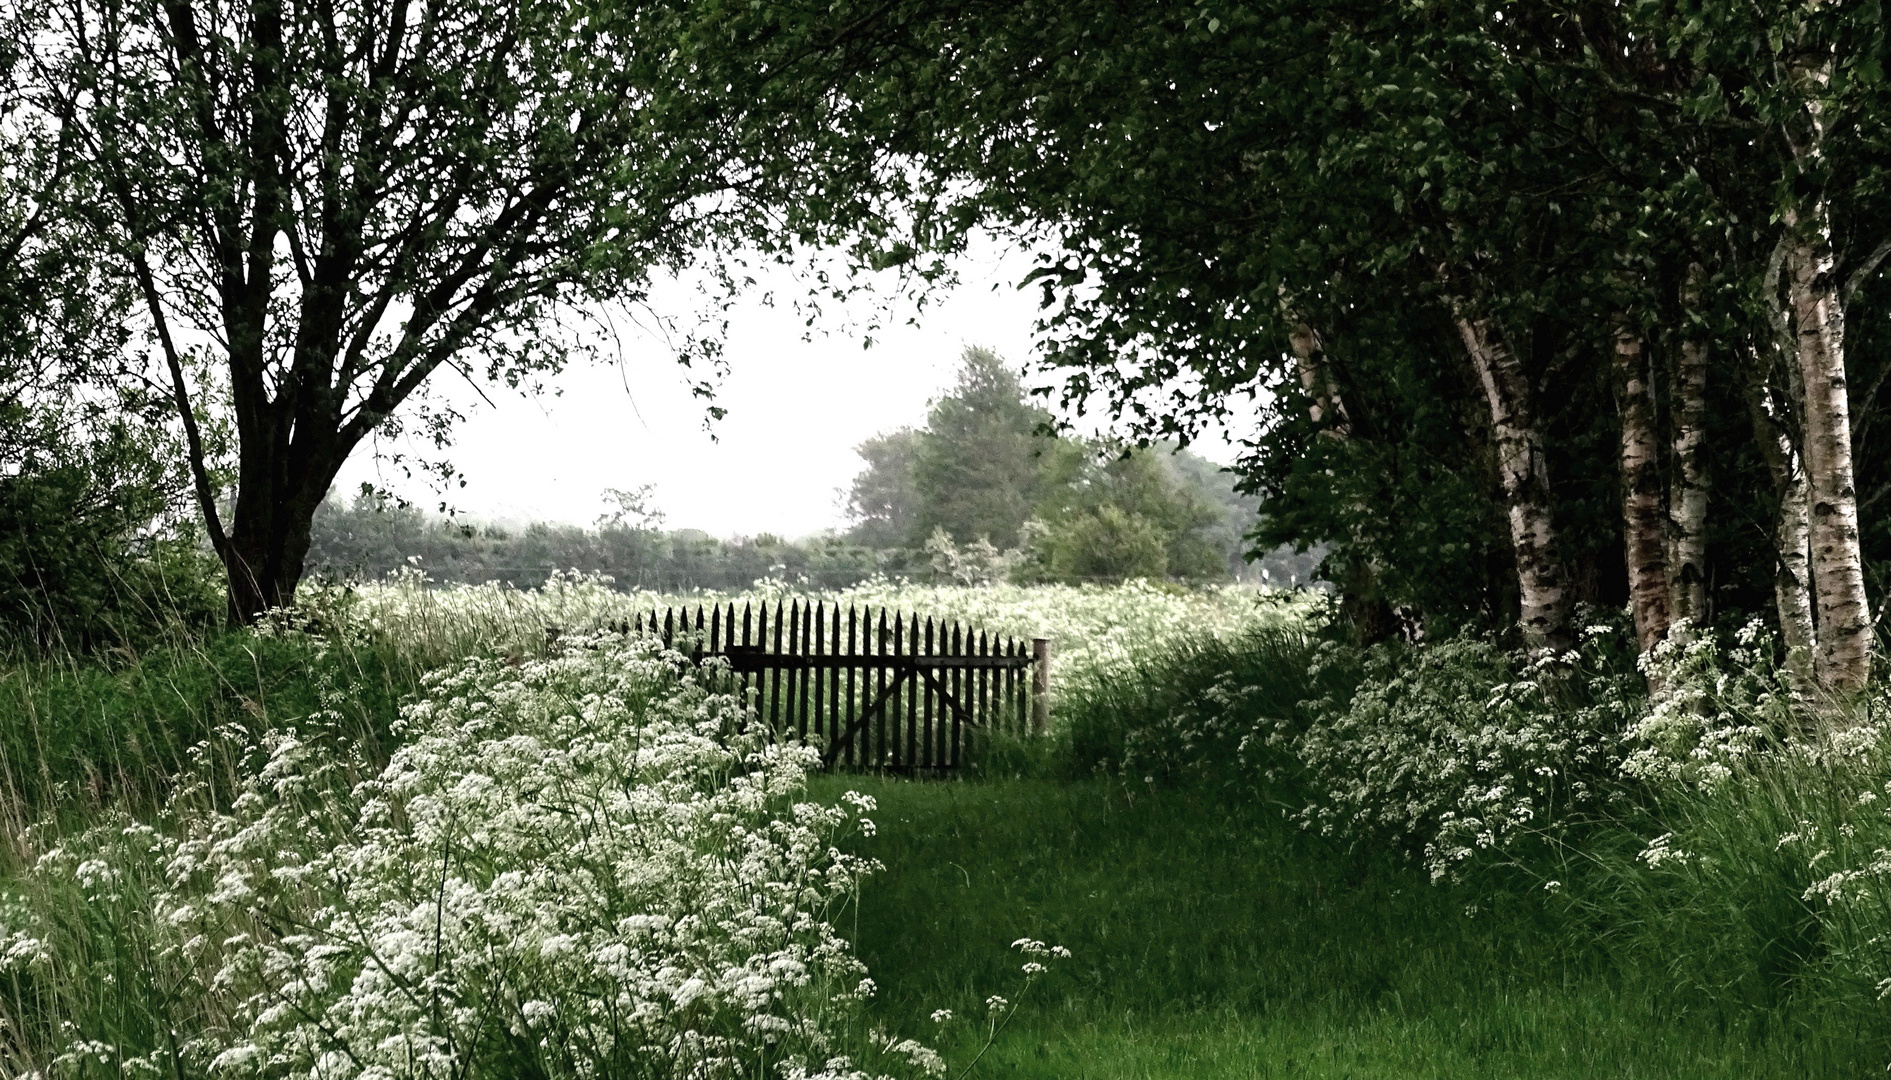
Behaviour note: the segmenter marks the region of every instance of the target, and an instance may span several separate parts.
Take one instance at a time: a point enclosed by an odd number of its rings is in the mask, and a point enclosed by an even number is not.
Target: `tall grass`
[[[16,839],[28,825],[50,813],[77,821],[109,805],[152,808],[169,792],[173,778],[189,764],[191,749],[225,731],[258,732],[272,727],[292,728],[319,714],[327,718],[321,726],[380,756],[401,699],[418,687],[422,666],[398,652],[369,643],[291,634],[271,635],[237,631],[178,638],[142,652],[118,651],[88,656],[17,657],[0,669],[0,779],[0,828]]]
[[[1891,789],[1891,750],[1874,728],[1856,727],[1823,742],[1772,743],[1743,757],[1725,778],[1708,785],[1669,784],[1651,791],[1637,813],[1587,848],[1564,851],[1563,875],[1580,886],[1567,892],[1572,918],[1633,963],[1661,966],[1674,984],[1677,1002],[1694,1007],[1734,1007],[1768,1022],[1795,1024],[1814,1012],[1858,1028],[1891,1032],[1891,825],[1883,809]]]
[[[1304,622],[1256,624],[1227,635],[1184,635],[1145,643],[1118,662],[1067,683],[1056,704],[1060,736],[1070,773],[1081,777],[1099,773],[1142,778],[1143,782],[1187,785],[1264,784],[1276,800],[1294,790],[1290,759],[1277,756],[1273,770],[1255,768],[1256,755],[1266,749],[1257,743],[1278,726],[1297,726],[1308,702],[1323,695],[1348,693],[1352,679],[1344,670],[1314,664],[1322,642]]]

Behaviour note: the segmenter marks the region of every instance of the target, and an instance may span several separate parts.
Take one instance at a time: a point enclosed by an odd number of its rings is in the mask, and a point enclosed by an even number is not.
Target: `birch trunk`
[[[1673,620],[1692,628],[1706,625],[1711,617],[1706,572],[1706,517],[1710,492],[1706,430],[1708,411],[1706,398],[1710,351],[1707,340],[1691,333],[1681,341],[1672,395],[1675,427],[1673,446],[1674,476],[1669,502],[1671,548],[1669,552],[1670,596]],[[1699,304],[1700,267],[1692,267],[1685,303],[1691,309]]]
[[[1487,396],[1519,578],[1522,630],[1531,649],[1562,651],[1572,646],[1569,624],[1570,595],[1558,553],[1549,499],[1549,483],[1540,434],[1534,426],[1530,387],[1519,360],[1493,320],[1454,313],[1457,328]]]
[[[1631,609],[1639,647],[1645,653],[1666,637],[1672,619],[1657,436],[1655,430],[1653,404],[1640,333],[1624,326],[1614,335],[1613,348],[1618,407],[1621,424],[1621,466],[1623,486],[1624,535]]]
[[[1844,318],[1824,207],[1819,207],[1790,242],[1786,258],[1788,298],[1794,321],[1794,353],[1804,394],[1803,445],[1817,630],[1815,670],[1820,685],[1836,692],[1862,689],[1870,675],[1871,628],[1860,545],[1844,352]]]
[[[1288,339],[1295,357],[1299,380],[1309,400],[1309,418],[1317,425],[1325,424],[1320,436],[1343,441],[1350,437],[1350,421],[1326,356],[1321,336],[1308,322],[1296,320]],[[1345,562],[1340,581],[1342,617],[1352,625],[1361,643],[1373,643],[1391,637],[1397,630],[1397,617],[1380,593],[1378,568],[1365,558],[1354,557]]]
[[[1320,334],[1306,322],[1297,322],[1289,336],[1290,346],[1296,358],[1299,378],[1304,391],[1310,400],[1309,415],[1314,424],[1326,423],[1331,425],[1330,430],[1343,439],[1349,432],[1344,405],[1327,363]]]
[[[1788,672],[1800,690],[1809,690],[1816,682],[1817,628],[1814,619],[1810,550],[1809,487],[1802,471],[1796,471],[1782,491],[1775,541],[1780,558],[1775,587],[1776,605],[1780,618]]]
[[[1776,556],[1775,589],[1776,608],[1786,655],[1786,671],[1795,689],[1806,692],[1814,686],[1814,654],[1817,640],[1810,584],[1809,519],[1808,483],[1797,450],[1782,419],[1786,409],[1771,389],[1763,366],[1750,385],[1749,404],[1757,445],[1772,477],[1779,503],[1772,538]]]

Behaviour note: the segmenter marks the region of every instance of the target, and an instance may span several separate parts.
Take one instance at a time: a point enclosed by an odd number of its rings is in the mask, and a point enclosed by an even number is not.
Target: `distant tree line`
[[[866,464],[847,495],[851,539],[867,547],[922,549],[939,573],[979,576],[967,561],[968,549],[989,550],[982,562],[1010,577],[1033,580],[1088,581],[1145,577],[1203,581],[1262,575],[1285,582],[1307,582],[1318,558],[1295,558],[1287,548],[1251,567],[1246,534],[1259,523],[1260,500],[1237,491],[1236,476],[1172,442],[1143,447],[1054,433],[1052,413],[1029,400],[1016,374],[988,349],[966,350],[956,386],[932,406],[925,425],[876,435],[858,449]]]
[[[309,564],[313,575],[334,579],[373,579],[410,567],[437,581],[475,583],[498,580],[522,588],[540,587],[553,573],[572,570],[610,575],[620,589],[737,589],[769,576],[826,588],[846,587],[879,573],[903,570],[902,553],[871,549],[832,535],[789,541],[768,533],[723,540],[694,529],[664,530],[649,523],[604,520],[593,526],[537,522],[515,527],[491,523],[477,524],[441,518],[368,491],[347,502],[331,499],[317,511],[312,531]]]
[[[541,585],[556,571],[608,573],[622,589],[736,589],[768,576],[828,588],[845,587],[877,574],[973,584],[998,580],[1093,582],[1139,577],[1204,582],[1246,577],[1295,584],[1310,582],[1319,556],[1282,550],[1251,567],[1244,556],[1246,532],[1258,522],[1258,501],[1236,492],[1233,477],[1199,456],[1171,445],[1139,449],[1052,434],[1050,413],[1029,402],[1017,376],[987,349],[967,349],[956,385],[932,406],[926,425],[878,435],[858,447],[865,464],[845,496],[850,529],[791,540],[767,533],[724,540],[695,529],[664,530],[649,487],[605,493],[614,506],[590,526],[537,522],[519,526],[444,519],[372,491],[324,502],[314,517],[308,562],[312,572],[331,578],[376,578],[408,567],[449,582],[503,581],[523,588]]]

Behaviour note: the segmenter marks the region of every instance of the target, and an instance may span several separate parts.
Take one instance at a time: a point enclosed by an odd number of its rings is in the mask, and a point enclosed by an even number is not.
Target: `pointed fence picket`
[[[725,604],[652,610],[619,628],[659,634],[668,646],[687,651],[694,661],[725,658],[757,714],[779,733],[819,743],[827,767],[905,772],[946,772],[960,767],[976,732],[1042,733],[1049,694],[1049,642],[1043,638],[1027,641],[970,629],[955,621],[936,620],[868,605],[836,605],[792,601],[785,604]]]

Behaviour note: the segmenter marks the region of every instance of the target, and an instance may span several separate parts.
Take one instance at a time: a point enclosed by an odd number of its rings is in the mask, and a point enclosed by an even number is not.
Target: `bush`
[[[1422,645],[1387,643],[1361,650],[1302,631],[1263,628],[1225,639],[1180,639],[1094,680],[1069,704],[1071,753],[1081,770],[1103,768],[1139,782],[1235,784],[1291,806],[1302,823],[1327,835],[1389,841],[1421,856],[1435,877],[1452,873],[1481,853],[1502,851],[1524,838],[1542,839],[1600,811],[1604,798],[1619,789],[1620,733],[1634,707],[1638,678],[1606,644],[1611,635],[1598,631],[1581,654],[1533,664],[1487,640],[1469,635]]]
[[[1597,627],[1579,652],[1531,660],[1472,634],[1417,646],[1386,642],[1358,654],[1329,642],[1315,664],[1358,668],[1356,689],[1348,698],[1326,697],[1313,704],[1306,728],[1276,730],[1269,738],[1304,768],[1311,798],[1301,813],[1302,820],[1328,834],[1382,836],[1417,848],[1435,879],[1459,871],[1480,854],[1502,854],[1520,841],[1567,840],[1568,830],[1597,815],[1620,788],[1621,734],[1639,706],[1640,679],[1609,646],[1619,635]]]
[[[108,468],[109,461],[24,472],[0,479],[0,632],[9,644],[43,654],[124,645],[143,648],[180,630],[196,632],[217,622],[225,607],[219,566],[191,537],[150,533],[147,529],[163,508],[163,495],[143,477],[128,481],[102,481],[94,470]]]
[[[851,812],[795,800],[819,758],[811,748],[770,742],[742,705],[650,639],[603,636],[574,641],[547,661],[473,660],[428,679],[428,697],[403,711],[404,744],[377,774],[359,757],[329,753],[302,728],[274,731],[219,768],[216,745],[199,752],[205,766],[153,827],[122,814],[45,850],[26,889],[8,899],[9,1070],[311,1077],[535,1076],[864,1077],[838,1053],[869,982],[826,918],[870,867],[830,847]],[[911,1042],[883,1045],[895,1067],[936,1071],[932,1052]],[[235,787],[221,792],[220,768],[234,770]]]

